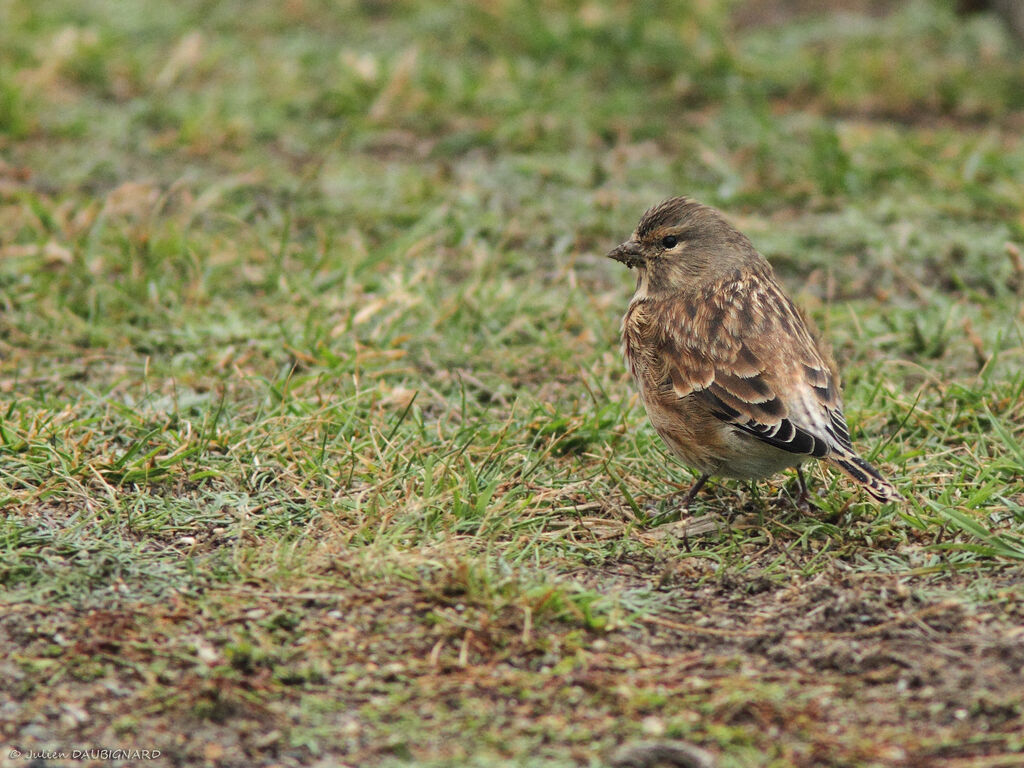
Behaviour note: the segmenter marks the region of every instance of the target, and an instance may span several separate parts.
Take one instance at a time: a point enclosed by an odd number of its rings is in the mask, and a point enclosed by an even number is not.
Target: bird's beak
[[[639,243],[632,239],[621,244],[609,252],[607,256],[623,263],[630,268],[642,265],[644,261],[641,254]]]

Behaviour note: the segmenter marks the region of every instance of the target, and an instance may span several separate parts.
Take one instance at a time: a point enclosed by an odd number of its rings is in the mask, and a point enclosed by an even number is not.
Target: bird
[[[880,503],[904,500],[897,488],[855,451],[844,414],[839,371],[830,351],[809,320],[786,294],[770,265],[746,236],[730,225],[719,211],[682,195],[665,200],[645,211],[631,237],[606,255],[637,271],[637,286],[620,325],[623,355],[650,421],[672,454],[699,474],[681,501],[687,509],[711,475],[753,481],[795,466],[800,488],[798,506],[811,507],[801,464],[815,458],[838,468]]]

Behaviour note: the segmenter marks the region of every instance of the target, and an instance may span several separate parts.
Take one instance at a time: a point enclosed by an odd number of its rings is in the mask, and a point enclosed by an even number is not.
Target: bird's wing
[[[661,392],[679,399],[693,395],[700,399],[716,417],[771,445],[796,454],[824,457],[832,453],[854,453],[842,408],[838,377],[827,353],[820,350],[802,316],[768,272],[734,276],[698,293],[691,301],[673,300],[652,308],[652,325],[663,331],[658,350]]]

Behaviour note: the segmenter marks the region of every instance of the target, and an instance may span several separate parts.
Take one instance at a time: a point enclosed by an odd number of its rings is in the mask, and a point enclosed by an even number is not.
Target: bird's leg
[[[708,480],[711,475],[703,473],[681,497],[681,504],[675,509],[656,515],[651,519],[651,523],[655,525],[659,525],[669,521],[671,519],[679,519],[683,510],[688,510],[690,505],[697,494]],[[662,499],[661,504],[665,504],[668,500],[673,500],[680,494],[674,493]]]
[[[684,496],[682,502],[683,507],[688,509],[690,504],[709,478],[710,475],[705,473],[698,478]]]
[[[694,483],[683,498],[683,507],[688,510],[690,504],[696,495],[705,484],[709,478],[709,474],[703,473]],[[684,548],[687,553],[691,552],[689,537],[689,525],[684,530],[683,538]]]
[[[801,467],[797,465],[796,470],[799,486],[799,492],[796,501],[797,508],[805,512],[817,511],[817,507],[810,501],[809,494],[805,479]]]

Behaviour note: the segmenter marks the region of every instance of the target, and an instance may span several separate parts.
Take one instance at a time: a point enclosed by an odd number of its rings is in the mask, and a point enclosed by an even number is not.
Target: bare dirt
[[[709,577],[714,565],[698,557],[677,562],[625,561],[573,575],[612,590],[661,584],[673,608],[614,631],[587,631],[562,621],[531,621],[521,606],[495,611],[477,606],[452,582],[351,590],[344,594],[267,594],[252,586],[199,605],[186,599],[97,610],[22,605],[8,606],[0,623],[1,673],[5,681],[1,735],[24,753],[102,745],[160,750],[164,762],[177,765],[370,765],[393,759],[459,761],[477,752],[516,754],[525,742],[572,765],[610,760],[614,750],[636,741],[636,722],[653,744],[670,745],[681,736],[716,756],[718,741],[734,742],[741,731],[750,745],[749,765],[772,758],[797,766],[850,765],[977,766],[1020,765],[1024,736],[1024,611],[1016,585],[1023,574],[1019,568],[938,576],[899,577],[834,568],[783,584],[759,576],[756,566],[742,576]],[[983,607],[949,596],[977,590],[983,580],[986,592]],[[50,761],[36,765],[110,765],[110,761]],[[26,765],[3,755],[4,765]]]

